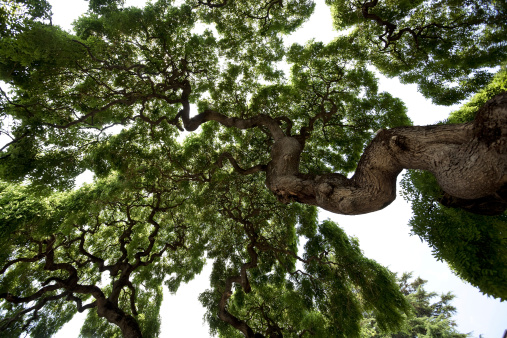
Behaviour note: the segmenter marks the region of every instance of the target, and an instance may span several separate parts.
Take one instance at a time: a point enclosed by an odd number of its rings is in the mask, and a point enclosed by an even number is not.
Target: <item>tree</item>
[[[394,337],[398,338],[411,337],[438,337],[461,338],[471,337],[470,335],[458,333],[455,328],[456,324],[452,317],[456,310],[450,303],[455,296],[450,292],[440,295],[440,299],[437,302],[431,303],[432,299],[438,295],[434,292],[427,292],[424,287],[427,282],[419,277],[410,282],[412,275],[411,273],[404,273],[401,277],[397,277],[398,282],[403,293],[413,308],[413,313],[407,322],[406,326],[403,331],[392,334],[382,334],[378,329],[374,320],[367,317],[363,320],[361,328],[361,337]]]
[[[156,336],[159,326],[160,288],[164,282],[173,291],[200,271],[206,257],[214,261],[210,290],[201,295],[211,332],[229,336],[358,336],[362,314],[370,312],[381,330],[398,332],[411,308],[390,271],[362,255],[357,242],[329,220],[318,224],[316,206],[338,213],[353,214],[377,211],[394,200],[396,177],[404,167],[429,170],[447,194],[501,214],[505,208],[507,94],[499,94],[483,105],[473,123],[410,128],[403,103],[388,93],[379,91],[370,63],[386,74],[420,84],[421,92],[439,102],[452,103],[479,89],[492,78],[487,69],[505,62],[505,3],[438,1],[439,15],[434,10],[434,2],[367,2],[329,1],[338,28],[352,27],[351,32],[326,45],[315,42],[283,48],[282,39],[309,18],[314,4],[308,0],[270,1],[188,1],[180,5],[167,0],[156,1],[141,9],[123,7],[122,1],[90,1],[90,11],[76,22],[74,36],[51,24],[48,14],[30,11],[32,2],[10,0],[0,16],[5,32],[0,41],[0,75],[11,90],[1,89],[2,133],[8,138],[0,155],[2,238],[0,294],[2,329],[6,336],[17,336],[23,331],[35,336],[53,333],[77,311],[89,311],[81,335],[99,332],[108,337],[122,334],[127,337]],[[87,169],[95,174],[95,183],[73,190],[74,178]],[[292,66],[288,81],[276,64],[284,59]],[[495,297],[506,298],[501,288],[493,288]],[[181,139],[182,131],[193,132]]]

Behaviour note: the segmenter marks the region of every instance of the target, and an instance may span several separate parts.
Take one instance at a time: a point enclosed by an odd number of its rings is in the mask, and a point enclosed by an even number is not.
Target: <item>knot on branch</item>
[[[399,150],[404,151],[408,151],[409,149],[408,145],[407,138],[401,135],[395,135],[391,137],[389,143],[391,147],[396,148]]]

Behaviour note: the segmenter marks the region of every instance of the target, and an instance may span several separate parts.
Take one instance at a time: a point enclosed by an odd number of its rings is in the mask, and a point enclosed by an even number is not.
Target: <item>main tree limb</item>
[[[308,132],[304,127],[299,135],[290,136],[289,131],[285,134],[276,120],[267,115],[259,115],[246,119],[226,116],[213,110],[207,110],[193,117],[189,117],[190,106],[185,102],[179,115],[187,131],[193,131],[205,122],[216,121],[224,126],[242,129],[266,127],[274,141],[271,151],[271,160],[267,166],[257,166],[246,171],[241,169],[229,154],[220,156],[220,164],[225,156],[238,171],[248,174],[266,170],[266,185],[284,204],[293,201],[318,206],[335,213],[352,215],[373,212],[384,208],[396,199],[396,178],[403,169],[414,169],[427,170],[434,174],[448,201],[457,200],[470,211],[486,214],[500,214],[507,208],[507,93],[503,93],[490,100],[482,107],[473,123],[426,126],[401,127],[379,131],[364,151],[354,175],[350,179],[338,173],[315,175],[302,174],[299,170],[300,158]]]
[[[494,208],[499,212],[498,204],[503,204],[502,212],[507,206],[505,190],[507,179],[507,93],[503,93],[488,101],[479,111],[474,123],[417,127],[401,127],[388,130],[381,130],[366,148],[363,154],[353,177],[348,178],[340,174],[306,175],[299,172],[300,155],[304,148],[303,141],[295,137],[286,137],[276,140],[272,148],[271,161],[268,165],[266,183],[268,188],[283,202],[295,201],[318,206],[335,213],[344,214],[361,214],[379,210],[390,204],[396,198],[396,178],[402,169],[419,169],[429,171],[435,175],[440,186],[446,193],[457,198],[467,200],[473,204],[475,200],[481,201],[486,197],[496,201]]]

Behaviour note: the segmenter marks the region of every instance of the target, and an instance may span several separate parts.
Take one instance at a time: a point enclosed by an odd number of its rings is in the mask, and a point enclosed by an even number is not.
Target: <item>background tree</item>
[[[495,213],[505,196],[506,146],[505,93],[485,103],[473,123],[410,128],[403,103],[388,93],[378,91],[377,79],[366,65],[384,52],[370,53],[370,40],[356,36],[373,11],[386,9],[377,3],[370,3],[355,31],[328,44],[312,42],[284,49],[282,39],[311,15],[312,1],[188,1],[180,5],[161,0],[141,8],[124,8],[121,1],[90,1],[90,11],[75,23],[75,36],[45,21],[48,13],[31,12],[30,1],[9,1],[2,19],[9,32],[0,39],[0,75],[11,88],[1,92],[2,133],[8,139],[1,149],[0,172],[2,179],[2,246],[0,291],[3,331],[15,337],[25,330],[34,336],[54,332],[76,311],[91,310],[81,335],[99,332],[107,336],[157,335],[160,287],[165,280],[172,291],[201,270],[205,254],[214,260],[211,289],[200,297],[207,310],[211,330],[224,335],[267,336],[358,336],[362,313],[372,313],[380,329],[398,331],[410,309],[391,272],[361,254],[356,240],[350,239],[332,222],[317,223],[316,205],[337,213],[356,214],[379,210],[394,200],[396,177],[404,167],[430,170],[448,195],[476,203],[489,199],[483,208]],[[473,6],[451,18],[444,17],[429,25],[461,33],[466,22],[474,32],[503,38],[496,20],[504,14],[502,5],[484,4],[486,11]],[[478,72],[474,79],[490,79],[480,75],[483,68],[504,61],[505,42],[485,39],[484,60],[465,69]],[[86,169],[95,173],[95,185],[72,191],[75,178]],[[462,71],[463,63],[448,62],[445,81],[464,80]],[[424,52],[422,42],[435,38],[425,32],[419,35],[408,32]],[[276,64],[285,59],[292,67],[288,81]],[[453,48],[466,47],[451,37],[437,37]],[[505,299],[504,288],[494,287],[494,296]],[[425,56],[436,61],[432,43]],[[181,141],[181,131],[194,132]],[[421,15],[412,6],[406,14]],[[424,72],[430,72],[432,66],[423,62]],[[398,3],[387,4],[395,14]],[[346,5],[333,4],[334,12]],[[480,17],[485,27],[473,23]],[[453,94],[445,100],[461,98]],[[56,317],[62,311],[69,315]]]
[[[438,301],[432,303],[432,299],[438,296],[435,292],[428,292],[424,287],[427,282],[419,277],[411,281],[412,273],[405,273],[400,277],[396,278],[404,295],[413,308],[413,314],[408,320],[402,332],[395,333],[383,334],[378,328],[375,320],[367,317],[362,321],[361,328],[361,337],[393,337],[397,338],[414,337],[442,337],[463,338],[470,337],[470,334],[459,334],[455,328],[456,324],[452,317],[456,310],[450,303],[455,296],[450,292],[440,295]]]

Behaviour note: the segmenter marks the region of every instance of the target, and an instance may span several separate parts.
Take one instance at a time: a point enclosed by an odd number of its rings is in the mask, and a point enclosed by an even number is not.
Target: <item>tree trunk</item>
[[[295,137],[284,137],[275,141],[271,155],[272,161],[268,164],[266,186],[283,202],[295,201],[315,205],[332,212],[351,215],[371,212],[379,210],[390,204],[396,198],[396,178],[402,169],[418,169],[427,170],[434,174],[440,186],[449,196],[472,203],[477,200],[492,199],[503,205],[503,211],[507,205],[506,187],[507,181],[507,93],[503,93],[488,101],[479,111],[473,123],[447,125],[403,127],[380,131],[366,148],[360,160],[354,175],[351,179],[339,174],[305,175],[299,172],[300,155],[304,147],[301,140]]]
[[[105,299],[97,300],[97,313],[100,317],[104,317],[107,321],[118,326],[121,330],[124,338],[141,338],[142,334],[139,326],[136,320],[131,316],[125,313],[119,308],[110,301]]]

